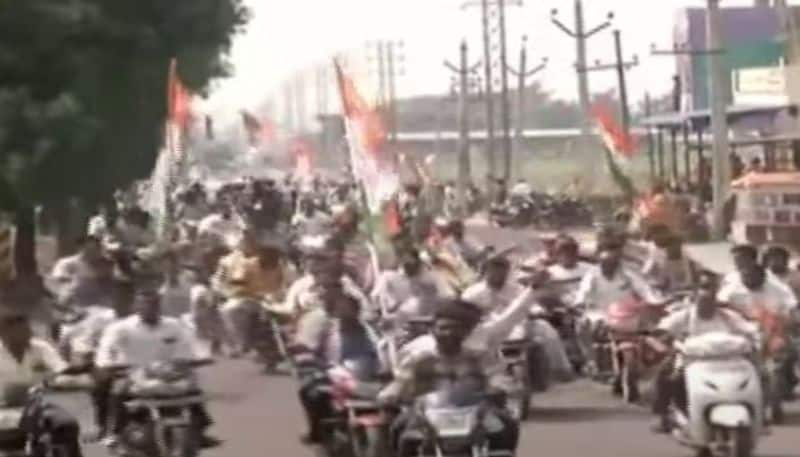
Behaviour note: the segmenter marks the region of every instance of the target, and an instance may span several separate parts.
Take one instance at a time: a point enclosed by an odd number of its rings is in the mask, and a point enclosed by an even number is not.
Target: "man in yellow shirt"
[[[261,247],[253,229],[244,229],[237,247],[228,255],[222,258],[212,280],[212,288],[223,297],[225,301],[221,309],[221,314],[234,345],[233,355],[242,355],[254,347],[254,324],[257,320],[262,301],[269,295],[275,295],[282,291],[284,283],[284,274],[279,249]]]

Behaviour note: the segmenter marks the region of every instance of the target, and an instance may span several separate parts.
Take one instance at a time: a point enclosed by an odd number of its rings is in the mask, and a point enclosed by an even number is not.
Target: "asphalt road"
[[[649,430],[652,419],[645,408],[623,404],[609,393],[607,386],[584,381],[558,386],[535,398],[531,419],[523,425],[519,455],[551,457],[676,457],[693,455],[691,451],[676,444],[669,437],[652,434]],[[265,456],[300,457],[315,455],[311,450],[300,445],[297,438],[303,430],[302,412],[297,401],[294,382],[290,377],[266,376],[251,362],[224,360],[203,370],[201,377],[211,399],[210,409],[216,421],[213,433],[226,441],[224,445],[205,454],[209,457],[261,457]],[[789,424],[774,429],[759,445],[758,455],[762,457],[800,457],[800,404],[789,405]],[[470,230],[482,239],[493,239],[499,249],[520,242],[529,249],[531,245],[528,234],[474,227]],[[90,411],[87,397],[76,394],[60,398],[88,426]],[[97,445],[87,445],[87,457],[104,457],[109,454]]]
[[[519,456],[572,457],[671,457],[692,456],[691,450],[679,446],[666,436],[655,435],[650,432],[651,417],[644,408],[626,405],[611,396],[606,386],[586,381],[579,381],[571,384],[558,386],[549,392],[535,397],[531,419],[523,425]],[[203,455],[210,457],[261,457],[266,456],[299,457],[314,456],[313,451],[299,444],[298,437],[303,429],[302,413],[297,402],[293,380],[288,377],[271,377],[261,374],[255,365],[246,361],[223,361],[203,372],[206,389],[211,398],[210,409],[216,421],[213,433],[226,441],[224,445]],[[800,455],[800,404],[790,406],[790,419],[787,425],[777,427],[760,443],[758,455],[762,457],[796,457]],[[80,415],[82,422],[89,427],[90,409],[86,396],[76,394],[62,400],[71,410]],[[85,457],[106,457],[109,452],[97,445],[87,445]]]

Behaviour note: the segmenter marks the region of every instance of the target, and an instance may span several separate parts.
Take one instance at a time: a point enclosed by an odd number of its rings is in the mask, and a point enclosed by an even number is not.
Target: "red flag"
[[[192,119],[191,106],[191,95],[180,80],[177,71],[177,60],[173,58],[170,63],[168,85],[168,113],[170,121],[176,124],[182,130],[186,129]]]
[[[592,114],[599,125],[601,135],[606,146],[612,153],[622,155],[626,157],[631,157],[637,153],[637,145],[634,137],[624,131],[624,129],[617,123],[611,110],[605,103],[596,103],[592,109]]]
[[[339,84],[345,116],[352,121],[359,123],[362,127],[359,140],[369,154],[376,156],[385,142],[386,138],[386,131],[380,116],[378,112],[369,105],[359,92],[351,78],[344,74],[341,67],[337,61],[334,61],[337,77]]]

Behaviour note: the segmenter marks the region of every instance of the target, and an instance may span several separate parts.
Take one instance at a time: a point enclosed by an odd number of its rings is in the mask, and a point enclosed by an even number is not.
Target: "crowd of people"
[[[439,220],[445,211],[424,203],[425,191],[416,185],[407,186],[398,197],[402,230],[392,236],[390,256],[378,251],[361,230],[358,189],[349,179],[298,183],[255,180],[229,183],[213,191],[196,182],[174,194],[175,215],[166,239],[156,239],[153,218],[132,199],[120,194],[117,203],[93,216],[75,254],[58,260],[45,281],[53,295],[44,314],[8,286],[0,297],[0,383],[4,397],[46,381],[52,385],[78,374],[90,374],[97,438],[114,448],[128,420],[124,403],[132,397],[128,380],[115,374],[119,366],[144,366],[161,361],[193,361],[215,358],[253,358],[269,371],[294,373],[298,380],[300,402],[309,421],[304,443],[325,444],[327,419],[336,413],[324,378],[327,368],[353,360],[365,361],[385,384],[374,400],[395,414],[389,431],[390,448],[396,456],[412,456],[424,443],[417,409],[404,407],[447,383],[459,382],[486,395],[495,425],[487,432],[489,448],[514,454],[519,440],[519,419],[507,411],[507,376],[500,349],[519,327],[527,342],[528,375],[537,389],[583,376],[599,376],[603,369],[596,336],[609,326],[610,309],[631,298],[664,312],[651,328],[665,343],[713,332],[728,332],[747,336],[756,352],[780,357],[776,373],[790,389],[773,394],[787,397],[794,384],[796,356],[790,343],[797,310],[798,273],[789,267],[788,251],[773,246],[761,255],[754,246],[738,246],[732,251],[737,269],[722,279],[695,269],[684,255],[681,238],[665,230],[652,230],[650,255],[642,269],[632,270],[624,257],[626,238],[613,231],[598,234],[596,251],[584,256],[577,241],[564,233],[544,242],[542,251],[521,259],[510,250],[499,250],[471,238],[461,219]],[[71,457],[81,457],[78,425],[69,412],[50,404],[36,410],[31,424],[46,416],[54,440]],[[655,405],[658,432],[670,430],[668,407],[684,398],[680,359],[661,369]],[[220,443],[207,432],[213,421],[203,404],[192,408],[203,447]],[[577,317],[573,324],[555,318],[559,309]],[[311,371],[297,370],[301,360],[313,360]]]

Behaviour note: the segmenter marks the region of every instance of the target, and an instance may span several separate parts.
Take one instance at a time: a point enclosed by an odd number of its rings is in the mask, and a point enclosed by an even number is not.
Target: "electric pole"
[[[505,12],[506,0],[499,0],[499,20],[500,62],[501,86],[501,115],[503,134],[503,149],[504,169],[503,176],[506,187],[508,187],[511,173],[511,167],[510,106],[508,92],[508,73],[505,69],[508,67],[507,54],[507,45],[506,22]]]
[[[469,74],[474,71],[479,67],[480,63],[470,66],[468,59],[468,48],[465,40],[461,42],[460,49],[460,64],[457,66],[447,61],[443,64],[452,71],[458,74],[459,86],[459,112],[458,116],[459,128],[459,149],[458,172],[457,188],[459,203],[459,210],[461,217],[465,216],[467,187],[471,179],[470,148],[469,129],[469,91],[470,85]]]
[[[525,104],[525,96],[526,80],[531,77],[540,72],[546,67],[548,61],[547,57],[543,58],[541,64],[532,69],[528,70],[527,65],[527,36],[523,36],[520,54],[520,61],[518,70],[508,66],[505,68],[518,78],[518,91],[517,95],[518,101],[518,110],[516,131],[517,157],[524,149]],[[513,162],[513,159],[508,162]]]
[[[587,48],[586,43],[589,38],[601,31],[609,27],[614,16],[612,12],[608,13],[606,21],[586,32],[582,0],[574,0],[575,25],[572,29],[557,19],[558,9],[551,10],[551,22],[561,30],[576,41],[576,51],[577,61],[575,65],[577,74],[579,99],[582,112],[581,134],[584,150],[588,149],[589,141],[592,130],[592,123],[590,119],[590,95],[588,73],[580,70],[587,68]]]
[[[712,53],[708,55],[710,70],[709,84],[711,100],[711,127],[713,138],[712,152],[713,186],[713,234],[716,240],[722,240],[725,236],[725,218],[724,210],[729,191],[731,171],[730,166],[730,148],[728,134],[727,109],[727,84],[728,79],[725,64],[720,53]],[[708,7],[706,20],[708,46],[713,50],[722,48],[723,40],[719,0],[707,0]]]
[[[638,56],[634,55],[631,61],[625,61],[622,54],[621,35],[619,30],[615,30],[614,35],[616,55],[616,62],[609,64],[602,64],[597,60],[594,67],[585,67],[578,70],[582,73],[587,73],[597,71],[616,70],[618,77],[618,88],[620,99],[622,125],[625,133],[630,135],[630,114],[627,93],[627,89],[626,72],[639,64]]]
[[[492,7],[497,7],[498,22],[497,27],[499,43],[499,60],[497,69],[500,73],[499,83],[501,95],[501,125],[503,129],[502,148],[504,155],[504,166],[503,175],[507,178],[509,173],[511,148],[510,125],[510,107],[508,97],[508,83],[506,71],[507,61],[506,57],[507,43],[505,7],[509,4],[520,6],[524,3],[520,0],[482,0],[478,1],[472,1],[462,4],[462,9],[474,6],[481,6],[483,46],[484,54],[484,72],[486,103],[486,126],[487,130],[486,151],[490,188],[492,179],[498,177],[497,163],[495,155],[495,110],[494,106],[495,80],[493,76],[493,64],[492,30],[489,17],[493,15]]]

